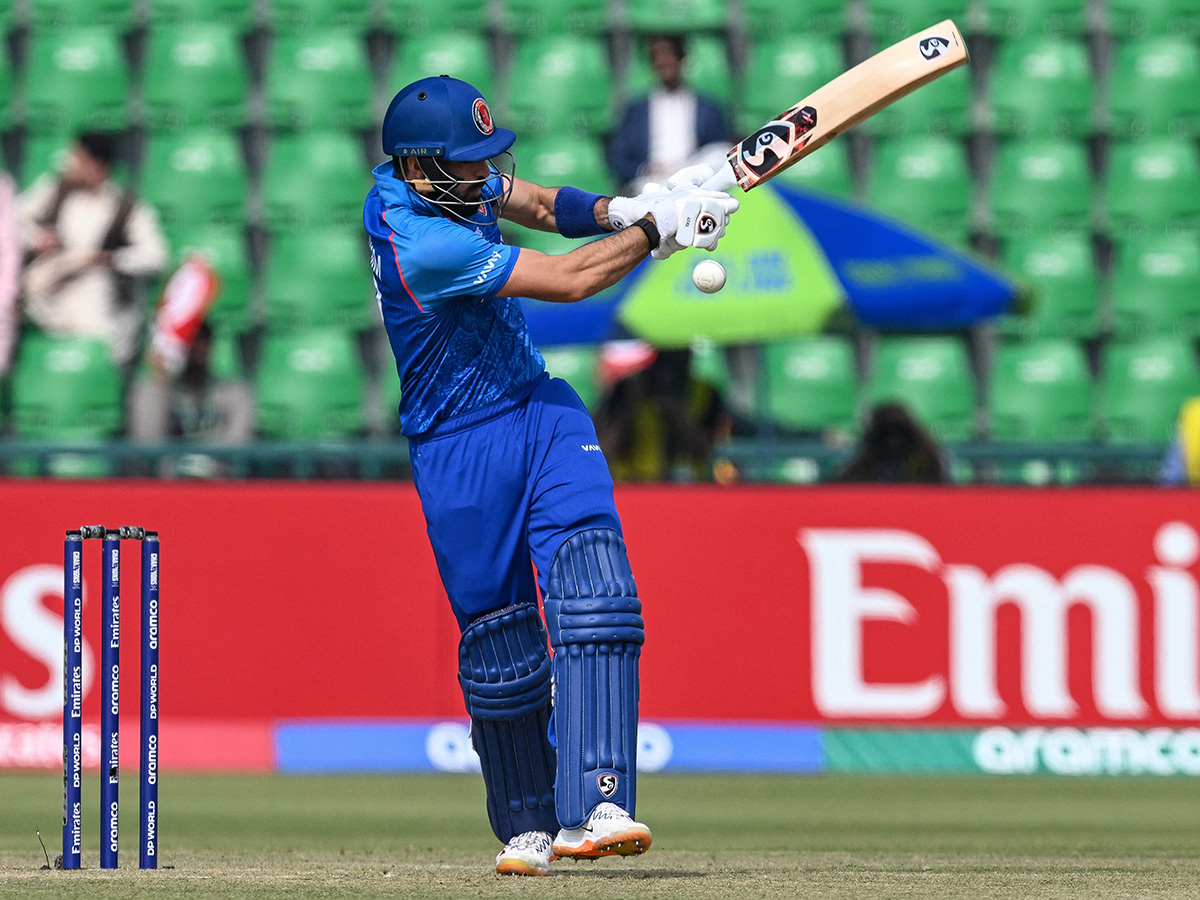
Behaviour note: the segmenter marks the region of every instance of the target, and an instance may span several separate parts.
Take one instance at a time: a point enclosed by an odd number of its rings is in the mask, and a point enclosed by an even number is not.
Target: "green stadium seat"
[[[589,410],[595,411],[601,398],[601,390],[597,377],[598,352],[594,346],[561,346],[555,347],[539,348],[545,362],[547,371],[550,375],[567,381],[580,397]]]
[[[1037,33],[1045,34],[1079,36],[1087,30],[1086,6],[1089,0],[986,0],[986,30],[1002,39],[1009,39]]]
[[[375,318],[376,304],[365,245],[358,230],[344,227],[308,229],[284,232],[272,238],[265,270],[265,310],[267,327],[274,332],[330,327],[351,331],[365,330]]]
[[[309,134],[284,136],[273,139],[263,176],[262,187],[267,229],[273,230],[322,225],[351,225],[361,223],[362,205],[372,184],[362,158],[362,149],[358,139],[336,132],[318,132]],[[297,190],[297,173],[304,173],[304,190]]]
[[[736,119],[739,134],[749,134],[761,127],[762,123],[779,114],[845,70],[845,65],[840,42],[832,37],[792,37],[758,41],[752,45]]]
[[[759,397],[765,408],[760,410],[780,429],[793,432],[821,432],[833,430],[851,434],[856,428],[857,387],[854,348],[848,339],[821,335],[782,342],[769,342],[762,346],[765,397]]]
[[[959,245],[966,244],[970,231],[971,178],[964,149],[959,143],[947,138],[932,136],[900,139],[879,143],[867,179],[866,201],[876,209],[916,228],[932,232]]]
[[[966,25],[968,0],[867,0],[866,5],[868,31],[872,36],[889,45],[945,19],[954,19],[961,29]]]
[[[970,73],[965,67],[945,75],[887,107],[864,122],[863,126],[869,133],[891,137],[926,134],[962,137],[972,130],[972,91]]]
[[[1091,223],[1092,186],[1086,147],[1079,143],[1046,139],[1033,139],[1004,144],[997,151],[990,179],[990,206],[993,233],[1003,237],[1058,230],[1089,230]]]
[[[1002,135],[1032,135],[1082,138],[1092,132],[1093,79],[1086,46],[1082,42],[1052,37],[1015,39],[998,47],[990,79],[988,97],[992,128]]]
[[[62,28],[97,26],[129,26],[133,22],[136,0],[87,0],[83,3],[76,0],[27,0],[29,20],[34,31]]]
[[[425,34],[406,35],[401,39],[398,54],[388,84],[403,85],[421,78],[445,74],[465,81],[476,87],[491,102],[493,95],[494,71],[485,37],[481,34],[465,31],[444,31]]]
[[[811,35],[839,35],[847,24],[844,0],[741,0],[745,20],[742,25],[754,35],[776,37],[800,33]]]
[[[1180,36],[1159,36],[1119,45],[1111,71],[1110,100],[1110,129],[1113,135],[1136,137],[1163,135],[1191,138],[1200,133],[1200,54],[1193,39]]]
[[[373,92],[372,78],[362,37],[346,29],[324,29],[299,35],[285,35],[275,39],[267,67],[265,85],[266,109],[269,122],[277,128],[302,130],[331,128],[350,130],[367,127],[371,120],[370,100]]]
[[[23,82],[28,124],[33,131],[57,131],[82,128],[123,129],[129,120],[126,105],[129,90],[129,75],[117,37],[109,28],[98,27],[53,29],[31,33]]]
[[[238,335],[232,331],[214,330],[211,342],[211,347],[209,355],[209,372],[212,378],[219,381],[240,381],[244,379],[245,373]]]
[[[1138,38],[1153,35],[1185,35],[1193,38],[1200,37],[1200,3],[1195,0],[1108,0],[1108,29],[1117,39]]]
[[[633,31],[658,33],[667,32],[682,32],[724,29],[728,20],[729,13],[727,0],[626,0],[625,8],[628,25]]]
[[[971,437],[974,431],[976,392],[965,345],[955,337],[936,336],[932,337],[891,337],[879,339],[872,373],[868,382],[868,395],[871,403],[898,402],[905,404],[923,424],[930,428],[941,440],[963,440]]]
[[[1047,234],[1032,234],[1006,243],[1003,255],[1005,267],[1018,275],[1033,288],[1033,309],[1027,316],[1006,316],[997,322],[1001,332],[1012,336],[1035,337],[1069,337],[1075,339],[1088,339],[1096,336],[1099,288],[1099,278],[1090,235],[1081,231]]]
[[[147,0],[149,22],[155,27],[172,24],[221,23],[240,32],[248,31],[254,25],[254,0]]]
[[[483,32],[486,24],[486,4],[477,0],[439,0],[431,3],[426,0],[385,0],[384,23],[386,28],[405,39],[428,32],[443,32],[461,29],[466,33]],[[435,74],[455,74],[444,70],[440,70]],[[400,85],[408,82],[401,80],[396,83]],[[414,79],[422,76],[417,74]]]
[[[175,264],[180,263],[189,252],[201,253],[221,278],[221,290],[207,318],[217,332],[242,333],[251,325],[250,314],[252,287],[252,274],[247,252],[246,237],[241,226],[206,225],[173,236],[172,247],[175,252]]]
[[[267,0],[267,23],[275,34],[312,32],[329,29],[343,29],[365,32],[370,24],[371,4],[360,0]]]
[[[1165,443],[1170,440],[1182,402],[1200,393],[1200,372],[1192,343],[1176,338],[1160,337],[1133,342],[1113,342],[1104,347],[1101,358],[1101,406],[1106,437],[1109,442],[1146,442]]]
[[[191,24],[179,26],[163,25],[149,31],[143,69],[144,107],[147,124],[151,130],[176,129],[188,127],[237,127],[243,123],[248,89],[248,75],[238,36],[230,27],[220,24]]]
[[[11,376],[11,403],[13,432],[23,438],[88,441],[112,435],[120,428],[122,421],[121,375],[104,341],[97,339],[73,338],[54,338],[38,334],[27,334],[21,340]]]
[[[1153,334],[1172,334],[1194,338],[1200,335],[1200,241],[1195,234],[1174,234],[1131,240],[1119,246],[1112,287],[1112,329],[1117,336],[1127,338]]]
[[[504,22],[507,30],[518,35],[569,34],[599,35],[604,31],[607,23],[607,3],[603,0],[506,0],[504,7]]]
[[[152,137],[148,144],[141,179],[141,196],[157,209],[165,228],[172,232],[206,223],[239,223],[244,220],[247,188],[247,176],[237,138],[228,132],[215,130],[196,130],[177,135],[164,134]]]
[[[534,135],[572,133],[597,135],[609,131],[613,124],[612,85],[605,47],[598,38],[560,35],[526,40],[516,48],[509,74],[505,124],[520,133]]]
[[[1105,186],[1107,229],[1116,240],[1143,233],[1200,227],[1200,171],[1194,146],[1187,142],[1165,138],[1111,145]]]
[[[1049,338],[1004,344],[995,351],[989,388],[988,408],[992,438],[1001,441],[1083,441],[1090,437],[1092,426],[1091,382],[1085,353],[1080,345],[1071,341]]]
[[[613,177],[607,168],[600,142],[586,138],[566,136],[561,138],[525,139],[520,137],[514,147],[520,176],[538,184],[549,186],[569,185],[598,193],[611,193],[614,187]]]
[[[328,329],[293,334],[267,334],[262,343],[255,384],[259,431],[266,437],[299,440],[339,439],[358,434],[364,427],[363,403],[365,380],[356,342],[349,333]]]
[[[787,185],[820,191],[848,200],[854,199],[855,189],[847,142],[835,141],[801,159],[773,179],[775,185]]]
[[[6,130],[14,124],[14,102],[17,94],[14,76],[8,53],[0,54],[0,101],[3,105],[0,109],[0,129]]]
[[[722,39],[711,36],[693,36],[687,42],[687,56],[684,63],[684,81],[696,91],[712,98],[723,104],[728,104],[733,96],[732,77],[725,43]],[[651,67],[647,48],[644,42],[640,41],[626,73],[625,97],[632,98],[646,95],[657,83]],[[782,111],[776,109],[771,115]]]

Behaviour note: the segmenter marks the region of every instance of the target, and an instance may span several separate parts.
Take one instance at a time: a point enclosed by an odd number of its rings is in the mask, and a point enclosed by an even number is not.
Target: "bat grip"
[[[737,184],[737,178],[732,168],[727,159],[716,172],[699,187],[708,190],[727,191]]]

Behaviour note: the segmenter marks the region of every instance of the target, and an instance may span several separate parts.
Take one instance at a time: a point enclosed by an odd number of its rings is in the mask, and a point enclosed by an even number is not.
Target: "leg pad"
[[[555,734],[558,751],[556,803],[559,818],[563,828],[579,828],[599,802],[613,802],[633,815],[635,803],[638,706],[638,666],[644,630],[640,603],[622,539],[614,530],[602,529],[580,532],[563,543],[556,554],[548,578],[544,601],[552,648],[555,686]]]
[[[496,836],[505,844],[516,834],[536,830],[554,833],[558,827],[554,806],[555,753],[547,735],[551,712],[551,664],[546,645],[546,633],[535,605],[521,604],[490,613],[471,622],[463,632],[459,654],[459,676],[467,711],[472,718],[472,743],[480,758],[486,787],[489,818]]]

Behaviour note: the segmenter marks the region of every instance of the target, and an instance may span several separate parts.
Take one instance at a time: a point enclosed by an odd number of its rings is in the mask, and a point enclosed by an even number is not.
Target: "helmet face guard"
[[[422,177],[412,178],[401,158],[397,157],[397,174],[425,200],[450,215],[464,221],[490,207],[498,218],[502,215],[512,193],[515,176],[515,159],[510,151],[506,150],[499,156],[489,159],[489,175],[479,179],[463,179],[449,173],[438,156],[413,156]],[[485,197],[487,184],[498,174],[504,187],[501,193]]]

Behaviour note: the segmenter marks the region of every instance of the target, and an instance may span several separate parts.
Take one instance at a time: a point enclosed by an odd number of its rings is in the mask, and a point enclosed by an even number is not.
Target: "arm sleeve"
[[[464,297],[491,300],[508,279],[519,253],[518,248],[502,244],[494,244],[468,228],[449,221],[433,221],[413,244],[411,252],[400,262],[408,287],[422,304],[445,302]]]
[[[113,267],[119,273],[132,276],[144,276],[156,274],[166,266],[168,254],[167,246],[159,225],[156,213],[144,203],[137,203],[132,210],[126,228],[127,245],[120,248],[113,253]]]

